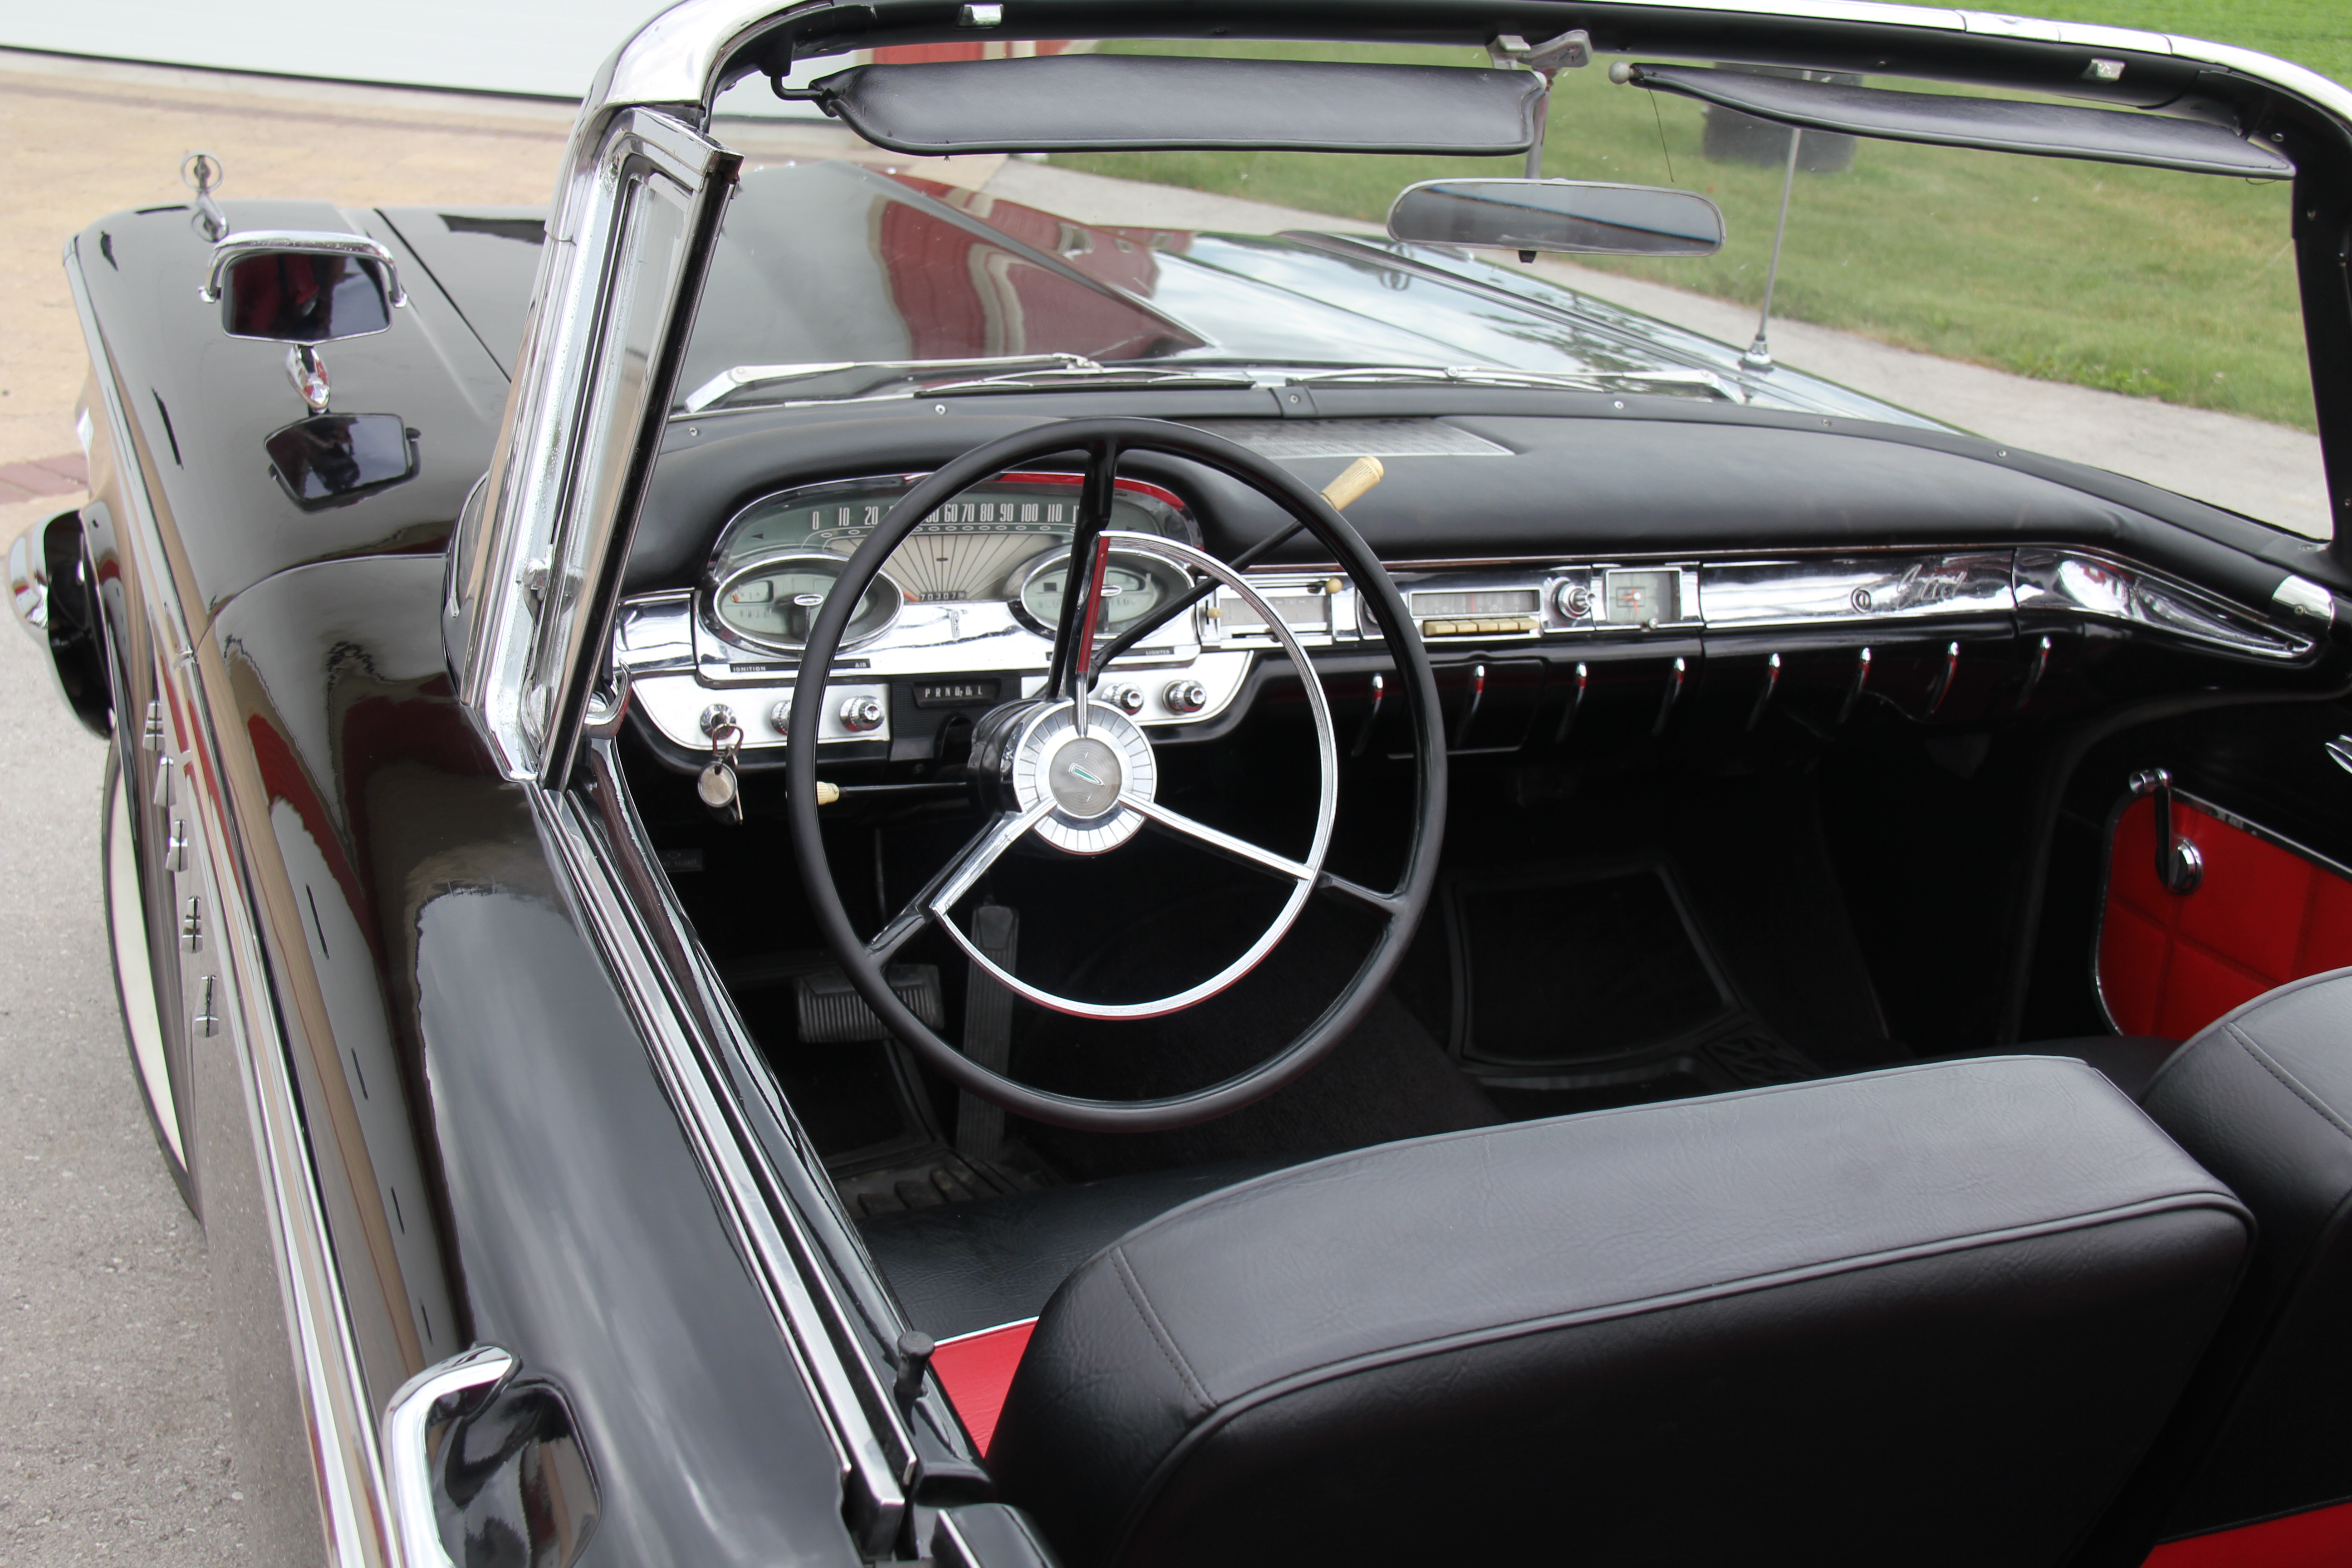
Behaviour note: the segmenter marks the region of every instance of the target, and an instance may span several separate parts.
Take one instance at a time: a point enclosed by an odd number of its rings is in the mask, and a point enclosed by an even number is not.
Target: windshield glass
[[[1524,159],[1251,152],[1165,152],[915,159],[866,146],[835,124],[766,125],[732,205],[680,389],[690,406],[1097,384],[1104,375],[1203,375],[1372,367],[1402,378],[1488,373],[1957,427],[2125,472],[2271,522],[2325,537],[2328,526],[2284,184],[1809,133],[1798,137],[1792,176],[1785,128],[1682,98],[1611,83],[1605,57],[1556,79],[1541,167],[1547,176],[1675,186],[1707,195],[1724,210],[1729,237],[1712,258],[1538,257],[1388,241],[1381,222],[1398,192],[1423,179],[1522,174]],[[1124,39],[1076,47],[1488,67],[1483,50]],[[1771,324],[1757,342],[1767,278],[1774,278]],[[1873,78],[1868,85],[1944,92],[1937,84]],[[1773,265],[1785,188],[1786,237]]]

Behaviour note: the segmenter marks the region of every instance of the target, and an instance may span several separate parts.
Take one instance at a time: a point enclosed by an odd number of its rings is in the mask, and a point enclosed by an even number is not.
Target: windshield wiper
[[[698,414],[741,390],[856,373],[872,373],[881,380],[920,377],[928,374],[950,374],[968,371],[1016,372],[1025,370],[1097,372],[1104,368],[1084,356],[1069,353],[959,359],[862,362],[836,362],[736,366],[721,373],[689,393],[681,405],[686,413]]]
[[[998,391],[1055,390],[1108,384],[1150,387],[1179,386],[1247,388],[1260,384],[1260,378],[1241,371],[1209,371],[1124,364],[1101,365],[1089,363],[1045,371],[1011,373],[970,380],[927,384],[926,395],[983,393]]]
[[[1685,388],[1706,391],[1731,402],[1746,401],[1742,394],[1715,372],[1704,370],[1551,372],[1475,365],[1459,366],[1381,366],[1350,367],[1289,373],[1287,380],[1321,384],[1413,383],[1570,388],[1583,390],[1615,390],[1627,384],[1646,388]]]

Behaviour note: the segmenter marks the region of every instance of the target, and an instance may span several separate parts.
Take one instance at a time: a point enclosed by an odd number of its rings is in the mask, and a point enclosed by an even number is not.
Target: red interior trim
[[[2145,1562],[2144,1568],[2339,1568],[2352,1561],[2352,1502],[2159,1545]]]
[[[985,1457],[1014,1373],[1037,1321],[1030,1319],[941,1342],[937,1345],[931,1364],[964,1426]]]
[[[2133,800],[2116,824],[2097,963],[2101,990],[2116,1027],[2123,1033],[2186,1039],[2239,1005],[2290,981],[2352,963],[2352,884],[2335,871],[2181,801],[2175,803],[2175,827],[2197,845],[2204,863],[2204,877],[2195,891],[2184,896],[2167,891],[2155,875],[2156,826],[2151,798]]]

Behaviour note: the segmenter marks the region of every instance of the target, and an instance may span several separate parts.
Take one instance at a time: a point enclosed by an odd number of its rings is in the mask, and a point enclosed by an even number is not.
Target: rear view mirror
[[[215,246],[206,286],[198,293],[201,300],[221,306],[223,331],[231,336],[305,345],[376,333],[389,328],[391,309],[404,303],[392,254],[383,244],[362,235],[308,231],[255,231],[227,235]]]
[[[1406,188],[1393,203],[1388,217],[1389,234],[1399,240],[1519,250],[1526,260],[1539,251],[1703,257],[1719,251],[1727,232],[1721,210],[1704,195],[1675,189],[1552,179],[1485,178],[1428,181]]]

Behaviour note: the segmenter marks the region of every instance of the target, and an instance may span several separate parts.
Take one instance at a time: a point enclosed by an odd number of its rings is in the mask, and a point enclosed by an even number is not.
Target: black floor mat
[[[1195,1126],[1150,1133],[1093,1133],[1021,1122],[1022,1138],[1076,1179],[1273,1154],[1314,1154],[1505,1121],[1492,1100],[1448,1059],[1441,1044],[1392,997],[1383,995],[1326,1060],[1285,1089],[1239,1112]],[[1216,999],[1168,1018],[1111,1026],[1025,1011],[1015,1030],[1014,1075],[1042,1087],[1104,1099],[1147,1099],[1217,1083],[1278,1050],[1318,1015],[1362,960],[1370,936],[1362,921],[1318,902],[1259,969]],[[1217,915],[1214,901],[1183,900],[1106,944],[1084,977],[1094,985],[1144,994],[1195,980],[1184,966],[1184,933]]]

